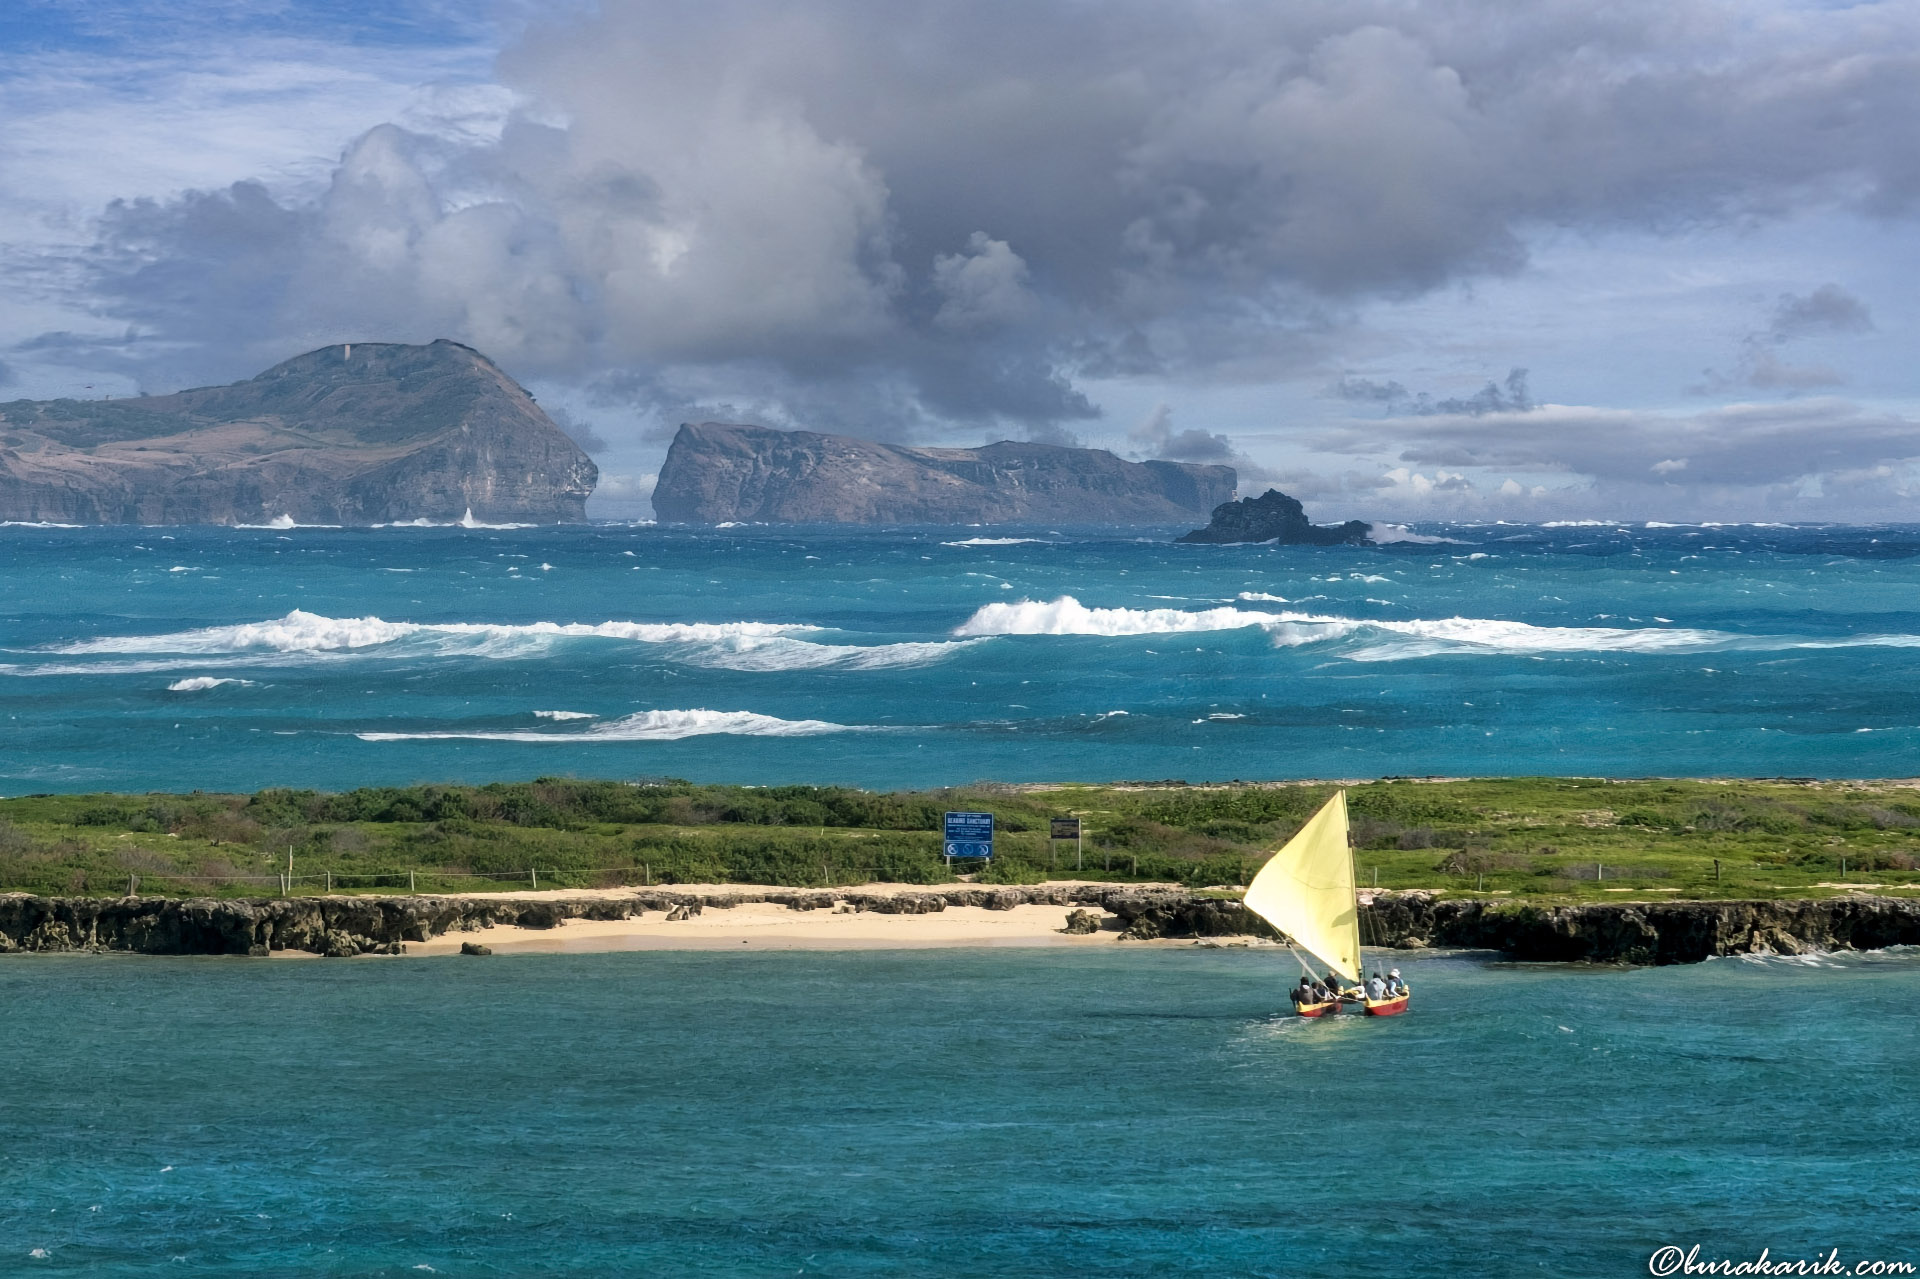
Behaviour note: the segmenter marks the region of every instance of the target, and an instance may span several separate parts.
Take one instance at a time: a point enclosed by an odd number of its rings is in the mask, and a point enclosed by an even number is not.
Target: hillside
[[[374,343],[334,345],[290,359],[245,382],[122,400],[0,403],[0,519],[81,524],[243,524],[290,520],[295,523],[361,525],[420,519],[553,522],[581,521],[597,468],[513,380],[475,350],[444,340],[422,346]]]
[[[713,523],[732,521],[915,524],[986,524],[1045,522],[1146,524],[1186,522],[1232,496],[1237,477],[1233,468],[1161,461],[1127,462],[1104,450],[1004,441],[975,449],[913,448],[844,436],[718,423],[682,424],[671,446],[652,498],[662,520]]]

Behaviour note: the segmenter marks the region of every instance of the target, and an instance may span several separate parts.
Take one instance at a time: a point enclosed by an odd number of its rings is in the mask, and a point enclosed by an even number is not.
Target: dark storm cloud
[[[746,400],[765,416],[813,420],[823,404],[867,430],[901,437],[971,424],[1039,430],[1092,415],[1073,378],[1149,372],[1204,381],[1314,358],[1313,328],[1328,309],[1522,267],[1535,226],[1682,228],[1704,219],[1766,219],[1839,203],[1887,216],[1911,211],[1920,183],[1909,123],[1920,108],[1920,19],[1897,5],[1751,15],[1707,0],[1490,6],[1465,0],[1270,3],[1049,0],[607,0],[598,11],[537,27],[503,58],[501,76],[525,98],[497,141],[456,146],[384,125],[355,142],[318,198],[278,203],[257,185],[113,208],[88,263],[95,310],[132,323],[180,380],[256,369],[266,354],[348,337],[461,337],[525,377],[598,378],[658,397],[643,407]],[[1779,314],[1783,334],[1849,324],[1846,301],[1814,293]],[[1512,386],[1425,411],[1496,416],[1519,408]]]

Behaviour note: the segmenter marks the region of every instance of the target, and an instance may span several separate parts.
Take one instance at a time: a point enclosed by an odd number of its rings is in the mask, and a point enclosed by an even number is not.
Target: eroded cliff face
[[[652,497],[656,512],[663,520],[702,523],[735,521],[936,524],[1059,522],[1086,523],[1178,523],[1231,497],[1237,479],[1233,468],[1158,461],[1133,464],[1105,451],[1006,441],[976,449],[910,448],[841,436],[716,423],[682,425],[672,444]]]
[[[839,903],[877,913],[926,914],[961,906],[1003,910],[1029,904],[1093,908],[1070,931],[1108,931],[1121,940],[1251,937],[1279,940],[1279,934],[1236,899],[1143,885],[1044,885],[1019,887],[957,886],[881,894],[853,889],[781,889],[695,894],[668,889],[635,890],[628,896],[533,901],[422,896],[228,900],[149,898],[47,898],[24,894],[0,894],[0,952],[120,951],[153,954],[263,955],[286,949],[337,957],[402,953],[408,942],[499,925],[548,930],[570,919],[617,920],[654,911],[679,917],[751,902],[783,904],[794,910],[830,909]],[[1496,950],[1515,960],[1665,965],[1739,954],[1788,954],[1920,944],[1920,901],[1861,895],[1814,900],[1605,903],[1557,907],[1442,898],[1421,891],[1366,894],[1360,920],[1366,945],[1414,950],[1435,946]]]
[[[255,524],[287,519],[303,524],[363,525],[420,519],[542,522],[580,521],[598,474],[593,463],[514,382],[479,352],[445,340],[422,346],[368,343],[329,346],[286,361],[248,381],[167,395],[103,401],[17,401],[0,405],[0,519],[83,524]]]

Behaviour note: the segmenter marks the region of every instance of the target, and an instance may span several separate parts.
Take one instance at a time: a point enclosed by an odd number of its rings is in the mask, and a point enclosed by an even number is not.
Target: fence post
[[[136,895],[136,876],[129,874],[128,897]]]
[[[1604,864],[1596,861],[1596,882],[1604,881]]]
[[[538,887],[537,874],[537,868],[529,867],[530,882],[533,890],[537,891]]]
[[[415,870],[409,869],[409,893],[415,892]]]
[[[650,863],[643,863],[643,869],[645,876],[645,885],[651,887]]]
[[[325,873],[326,877],[325,886],[326,895],[331,895],[331,872],[329,868]]]

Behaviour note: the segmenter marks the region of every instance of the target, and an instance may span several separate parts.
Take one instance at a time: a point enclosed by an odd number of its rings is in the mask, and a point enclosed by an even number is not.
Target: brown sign
[[[1081,834],[1081,823],[1078,817],[1055,817],[1050,820],[1051,839],[1062,840],[1077,840]]]

